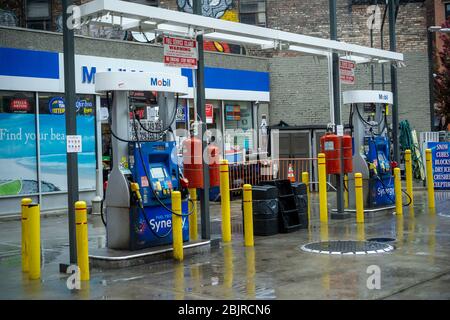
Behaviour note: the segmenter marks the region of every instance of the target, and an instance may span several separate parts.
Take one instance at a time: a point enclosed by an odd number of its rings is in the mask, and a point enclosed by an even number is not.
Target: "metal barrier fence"
[[[242,189],[243,185],[246,184],[256,185],[263,181],[278,179],[287,179],[289,178],[288,174],[292,173],[294,175],[295,181],[301,181],[302,172],[306,171],[311,173],[313,166],[313,162],[317,162],[317,158],[279,158],[281,159],[267,160],[254,160],[243,162],[229,162],[229,175],[230,191],[234,191]]]

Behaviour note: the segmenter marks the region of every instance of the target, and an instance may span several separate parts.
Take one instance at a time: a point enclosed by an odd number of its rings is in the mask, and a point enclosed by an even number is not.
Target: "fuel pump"
[[[370,90],[352,90],[343,93],[343,103],[350,106],[350,117],[349,122],[352,129],[353,145],[353,172],[349,176],[349,208],[355,208],[354,185],[354,173],[360,172],[363,177],[363,186],[364,192],[365,208],[377,210],[386,208],[395,205],[395,197],[394,188],[393,169],[397,164],[389,159],[391,159],[389,128],[387,121],[388,112],[393,100],[391,92]]]
[[[96,92],[107,92],[107,100],[111,95],[112,99],[110,114],[111,123],[113,168],[109,176],[104,205],[106,218],[107,240],[107,247],[113,249],[135,250],[152,246],[172,243],[171,221],[174,213],[171,209],[171,195],[174,190],[182,191],[183,241],[189,240],[187,181],[182,177],[178,165],[175,139],[171,139],[172,128],[175,118],[168,115],[176,115],[179,94],[188,94],[187,78],[176,74],[121,72],[105,72],[96,74]],[[158,91],[159,114],[166,114],[161,130],[150,130],[142,125],[129,98],[129,91]],[[144,130],[162,137],[154,140],[143,140],[139,130]]]

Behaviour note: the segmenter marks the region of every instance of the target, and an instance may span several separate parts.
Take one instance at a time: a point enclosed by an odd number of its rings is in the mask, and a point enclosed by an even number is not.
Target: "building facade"
[[[223,130],[237,128],[258,129],[264,116],[274,127],[281,122],[296,129],[284,131],[280,141],[301,141],[301,149],[280,145],[282,156],[307,157],[316,156],[318,141],[330,119],[327,60],[274,50],[260,51],[225,43],[210,42],[205,44],[205,63],[208,69],[206,101],[212,110],[212,122],[207,127]],[[50,92],[45,81],[20,82],[13,88],[8,80],[8,50],[19,50],[13,53],[14,59],[22,53],[26,62],[33,56],[41,54],[50,55],[61,64],[62,43],[61,26],[61,2],[56,0],[0,0],[0,51],[2,55],[0,80],[1,110],[5,117],[19,117],[28,113],[35,135],[64,133],[63,124],[51,131],[58,115],[51,112],[63,104],[63,91],[60,68],[53,70],[54,86]],[[138,65],[161,67],[163,59],[162,47],[153,43],[151,34],[127,33],[117,30],[89,26],[77,31],[75,47],[77,58],[77,88],[78,98],[83,114],[79,114],[80,121],[86,121],[90,136],[95,143],[86,150],[88,177],[81,197],[89,201],[99,186],[92,177],[96,174],[98,180],[105,154],[105,140],[102,135],[107,129],[98,117],[104,100],[89,88],[89,83],[83,83],[83,74],[86,82],[92,81],[92,67],[105,68],[107,63],[120,67]],[[400,1],[397,19],[397,50],[405,54],[405,66],[399,69],[399,110],[400,120],[408,119],[415,130],[430,131],[430,117],[428,81],[427,37],[426,30],[430,23],[430,1]],[[221,0],[204,2],[203,15],[325,38],[329,36],[328,1]],[[342,41],[369,46],[389,48],[388,19],[383,23],[384,1],[338,0],[338,36]],[[27,146],[29,164],[35,168],[35,176],[26,180],[34,180],[34,192],[28,192],[16,183],[11,183],[0,196],[1,214],[18,212],[17,199],[25,194],[40,198],[45,210],[63,209],[67,199],[64,188],[54,187],[55,172],[50,172],[53,161],[41,161],[37,155],[46,148],[45,142],[40,146],[35,143]],[[372,69],[368,66],[358,66],[355,86],[343,85],[341,90],[380,88],[390,89],[389,66],[384,71],[377,65]],[[175,10],[192,11],[188,0],[163,0],[157,1],[135,0],[131,1]],[[232,142],[223,140],[224,149],[251,149],[256,152],[257,135],[244,136]],[[181,103],[188,109],[186,119],[193,119],[193,100],[189,97]],[[226,113],[239,106],[241,122],[237,122]],[[342,120],[348,124],[348,110],[343,105]],[[46,120],[50,126],[42,132],[36,125],[44,127]],[[22,108],[27,108],[26,112],[10,112]],[[0,178],[9,183],[15,178]],[[189,71],[177,71],[189,76]],[[381,42],[381,29],[385,38]]]

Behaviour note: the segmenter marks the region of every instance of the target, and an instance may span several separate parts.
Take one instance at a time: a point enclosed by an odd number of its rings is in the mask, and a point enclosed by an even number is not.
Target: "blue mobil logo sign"
[[[50,100],[48,104],[49,108],[49,113],[52,114],[64,114],[65,112],[65,103],[63,98],[59,96],[51,99]]]
[[[379,99],[384,101],[388,101],[389,100],[389,96],[386,94],[379,94]]]
[[[433,169],[434,185],[435,189],[446,190],[450,189],[450,142],[428,142],[428,146],[432,151],[432,165]]]
[[[169,79],[153,77],[151,77],[150,80],[150,84],[151,86],[164,87],[170,87],[171,85],[171,80]]]

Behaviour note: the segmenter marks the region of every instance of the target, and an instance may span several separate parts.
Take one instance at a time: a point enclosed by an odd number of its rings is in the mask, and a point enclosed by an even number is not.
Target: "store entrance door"
[[[283,168],[289,165],[289,159],[294,159],[291,161],[294,171],[295,177],[301,177],[302,172],[306,171],[310,172],[310,162],[306,160],[299,160],[302,159],[310,158],[311,152],[311,139],[309,131],[279,131],[279,159],[285,159],[280,162],[280,168],[281,174],[288,169]]]

